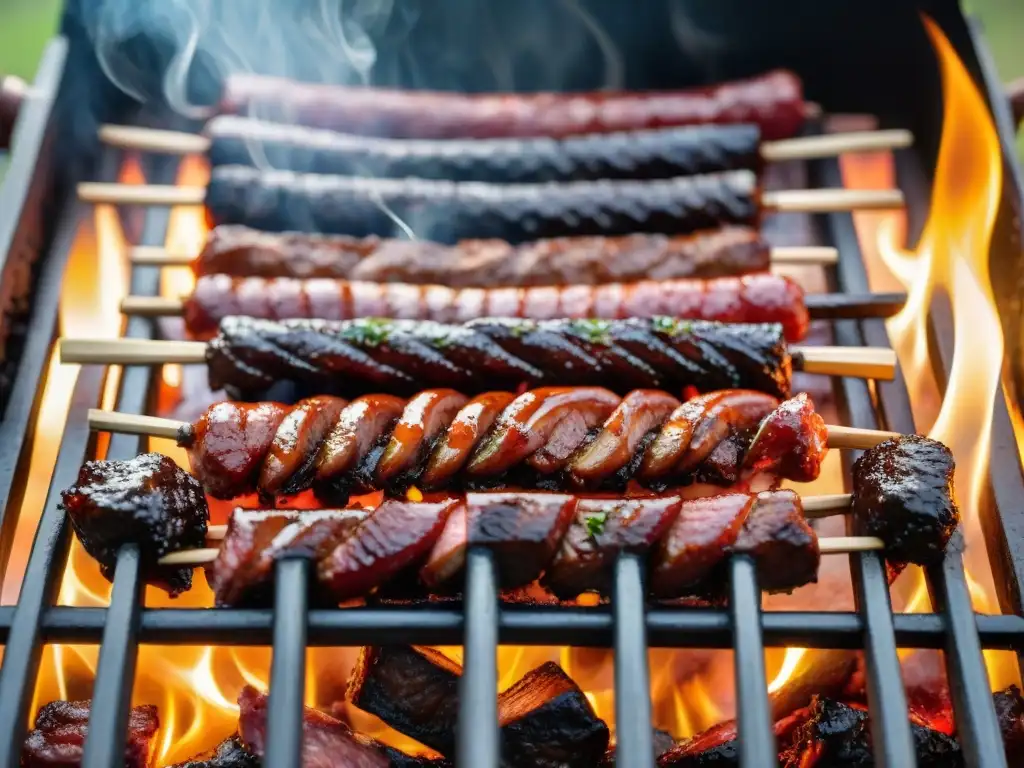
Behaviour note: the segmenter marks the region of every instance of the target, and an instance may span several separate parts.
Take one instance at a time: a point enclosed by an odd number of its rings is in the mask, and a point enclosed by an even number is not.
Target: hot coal
[[[99,562],[102,575],[112,581],[119,549],[132,544],[139,548],[143,577],[147,582],[159,586],[173,596],[191,588],[192,568],[160,567],[157,560],[171,552],[204,546],[209,513],[202,487],[194,477],[180,468],[168,457],[155,453],[147,453],[128,460],[86,462],[80,470],[77,484],[62,493],[62,504],[79,539],[86,551]]]
[[[438,652],[431,649],[411,646],[365,646],[361,651],[346,692],[346,699],[360,709],[376,716],[396,730],[442,754],[451,756],[455,754],[459,680],[463,668]]]
[[[168,768],[261,768],[261,761],[246,749],[236,733],[217,745],[214,749],[195,756],[184,762],[176,764]]]
[[[78,768],[82,762],[90,712],[91,700],[78,701],[54,701],[43,706],[37,714],[34,729],[28,733],[23,745],[20,764],[25,768]],[[132,707],[129,714],[124,760],[124,768],[144,768],[148,767],[154,739],[159,726],[157,707],[150,705]]]
[[[886,544],[887,558],[892,561],[927,565],[940,561],[952,534],[959,522],[959,513],[954,494],[954,459],[949,449],[937,441],[917,435],[906,435],[887,440],[866,452],[855,462],[853,470],[853,514],[860,525],[859,533],[880,537]]]

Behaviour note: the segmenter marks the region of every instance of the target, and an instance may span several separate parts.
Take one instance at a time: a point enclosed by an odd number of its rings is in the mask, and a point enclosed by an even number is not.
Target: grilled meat
[[[275,404],[220,403],[211,407],[192,427],[183,429],[178,442],[187,448],[195,475],[210,495],[229,498],[256,491],[270,499],[312,487],[325,502],[342,504],[350,494],[383,490],[398,495],[414,484],[424,489],[516,487],[553,489],[594,488],[624,489],[631,479],[657,490],[698,480],[724,485],[736,484],[750,469],[748,449],[754,436],[758,468],[776,471],[795,468],[797,480],[811,480],[804,467],[817,468],[826,450],[824,423],[804,393],[781,405],[771,395],[745,390],[730,390],[698,396],[682,404],[664,391],[636,390],[622,398],[600,387],[552,387],[528,391],[516,397],[509,393],[490,393],[470,400],[451,389],[426,390],[411,398],[399,412],[399,401],[369,396],[344,404],[332,398],[311,398],[287,410]],[[265,423],[279,426],[257,434],[251,427],[251,413],[272,410],[285,416]],[[779,411],[800,416],[789,420],[784,440],[771,438]],[[768,455],[769,447],[794,451],[797,455]]]
[[[1006,750],[1007,764],[1011,766],[1024,765],[1024,699],[1019,688],[1012,685],[1003,691],[993,694],[994,703]]]
[[[385,179],[318,175],[236,166],[213,167],[205,198],[208,225],[235,224],[271,231],[300,231],[358,236],[401,237],[411,230],[418,238],[451,244],[470,238],[492,238],[518,243],[544,238],[572,236],[618,236],[642,232],[681,235],[725,225],[759,226],[760,192],[756,175],[748,169],[649,181],[619,180],[506,185],[414,179]]]
[[[221,321],[219,333],[207,345],[210,387],[246,399],[284,381],[313,394],[358,395],[372,389],[394,395],[408,395],[426,387],[454,387],[470,395],[497,389],[516,390],[522,382],[531,386],[583,384],[605,386],[621,394],[636,388],[661,388],[677,392],[690,387],[702,392],[743,386],[779,397],[789,397],[793,365],[779,324],[745,326],[677,320],[666,317],[620,320],[563,320],[543,321],[488,319],[453,325],[427,322],[371,319],[335,322],[307,320],[272,321],[231,316]]]
[[[800,80],[792,72],[776,70],[752,78],[698,88],[671,91],[511,94],[507,93],[473,94],[309,84],[264,75],[236,74],[226,80],[219,111],[228,114],[258,114],[274,121],[314,126],[363,135],[429,139],[549,136],[555,138],[592,133],[602,133],[681,125],[746,123],[758,124],[766,140],[796,136],[804,122],[805,108]]]
[[[393,728],[443,755],[454,756],[456,745],[456,727],[458,716],[458,690],[462,667],[433,649],[410,646],[367,646],[362,648],[348,685],[346,699],[355,706],[378,717]]]
[[[805,519],[800,498],[792,489],[759,493],[731,549],[733,553],[749,555],[755,562],[761,589],[768,592],[788,592],[806,584],[815,582],[820,561],[820,552],[816,535]]]
[[[195,478],[182,470],[170,458],[154,453],[147,453],[126,461],[89,461],[80,469],[77,484],[63,492],[61,504],[86,551],[99,562],[102,574],[112,581],[118,553],[122,546],[133,544],[139,548],[143,579],[164,589],[172,596],[191,588],[192,568],[161,567],[157,563],[160,557],[178,550],[204,546],[209,515],[203,489]]]
[[[394,318],[450,323],[466,322],[483,317],[529,318],[534,320],[651,318],[665,316],[686,320],[745,324],[780,323],[787,341],[801,341],[806,335],[811,318],[801,288],[788,278],[768,273],[723,277],[706,280],[647,280],[623,284],[474,288],[454,288],[444,285],[336,281],[324,279],[237,277],[222,274],[201,276],[183,306],[186,328],[195,338],[213,337],[224,318],[236,315],[277,320],[303,318],[339,321],[363,318]]]
[[[34,729],[27,734],[22,750],[20,765],[26,768],[78,768],[82,762],[90,712],[91,700],[79,701],[54,701],[43,706],[37,714]],[[124,760],[124,768],[144,768],[148,766],[153,744],[159,725],[157,707],[150,705],[132,707],[129,713]]]
[[[246,749],[236,733],[217,745],[214,749],[195,756],[184,762],[176,764],[168,768],[261,768],[261,761]]]
[[[501,732],[503,765],[513,768],[591,768],[602,760],[609,741],[609,732],[606,724],[597,717],[585,695],[557,664],[548,662],[526,674],[521,680],[501,693],[498,698],[498,716]]]
[[[523,137],[484,139],[398,139],[370,137],[230,115],[215,118],[205,125],[210,144],[208,155],[211,166],[235,165],[284,169],[304,173],[381,178],[418,178],[464,182],[521,183],[623,179],[661,179],[742,169],[761,170],[760,130],[756,124],[703,125],[572,136],[556,139],[545,137]]]
[[[954,460],[949,448],[938,442],[918,435],[907,435],[886,441],[860,457],[853,466],[854,491],[853,514],[862,524],[861,532],[879,537],[886,541],[892,561],[928,564],[940,561],[959,519],[953,486]]]
[[[684,236],[633,234],[620,237],[582,237],[543,239],[515,245],[499,240],[463,240],[452,247],[423,240],[358,238],[343,235],[329,236],[298,232],[270,233],[231,224],[213,228],[192,267],[197,276],[217,274],[269,278],[325,278],[367,282],[447,285],[451,288],[626,283],[642,280],[703,279],[766,272],[770,265],[770,249],[755,228],[728,226]]]

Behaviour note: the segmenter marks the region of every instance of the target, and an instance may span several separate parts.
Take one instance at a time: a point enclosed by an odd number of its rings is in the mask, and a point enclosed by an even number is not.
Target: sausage
[[[205,202],[209,225],[238,224],[270,231],[299,231],[357,236],[403,237],[412,231],[417,238],[451,244],[467,238],[496,238],[516,243],[543,238],[583,235],[627,235],[640,232],[680,235],[731,224],[757,227],[761,200],[755,173],[745,170],[651,181],[606,181],[500,185],[415,179],[380,179],[293,173],[289,171],[266,171],[243,166],[220,166],[212,169]]]
[[[745,124],[695,126],[554,138],[542,137],[483,139],[416,140],[369,137],[233,116],[216,117],[205,126],[211,143],[208,155],[211,166],[237,165],[330,175],[394,178],[416,177],[426,179],[505,184],[613,179],[660,179],[743,169],[761,171],[760,131],[757,125]]]
[[[368,395],[355,400],[341,411],[336,421],[324,438],[316,458],[316,481],[324,482],[353,468],[364,458],[382,433],[389,432],[391,427],[401,415],[405,407],[405,400],[389,395]]]
[[[491,428],[497,418],[516,397],[510,392],[490,392],[478,396],[470,401],[458,412],[442,435],[429,460],[420,479],[421,484],[427,488],[439,487],[462,469],[472,450]]]
[[[281,421],[277,428],[261,468],[258,482],[261,492],[273,496],[289,494],[300,489],[314,470],[319,448],[326,434],[334,425],[346,402],[340,398],[323,396],[306,399],[295,405]]]
[[[455,387],[465,394],[477,394],[497,389],[516,390],[519,386],[600,385],[624,395],[635,388],[660,388],[679,394],[686,387],[702,392],[733,388],[755,389],[780,398],[789,397],[793,365],[779,325],[734,325],[659,318],[600,321],[488,319],[459,325],[372,319],[336,322],[301,320],[270,321],[241,317],[224,318],[218,333],[206,346],[210,389],[227,389],[231,397],[250,398],[281,382],[289,382],[298,393],[352,396],[375,390],[397,395],[410,395],[426,387]],[[439,356],[451,364],[449,369],[435,364]]]
[[[554,137],[694,124],[751,123],[759,125],[766,140],[796,136],[804,122],[805,112],[801,82],[793,72],[776,70],[748,79],[702,87],[670,91],[508,94],[471,94],[306,84],[279,78],[250,74],[232,75],[225,81],[219,111],[228,114],[258,114],[280,122],[290,122],[365,135],[404,138],[475,138],[549,136]]]
[[[455,323],[490,317],[528,318],[538,320],[581,319],[580,329],[593,328],[593,336],[600,337],[603,325],[589,321],[664,316],[685,320],[700,320],[730,323],[781,323],[788,341],[799,341],[807,334],[810,318],[803,291],[795,281],[783,276],[767,273],[709,280],[672,280],[586,286],[475,289],[453,289],[440,285],[423,286],[320,280],[233,278],[224,274],[200,277],[191,295],[183,303],[186,326],[192,335],[202,339],[215,333],[222,319],[234,315],[271,319],[302,318],[333,320],[388,317],[400,319]]]
[[[453,390],[426,390],[410,400],[396,424],[376,469],[376,480],[379,487],[386,487],[387,483],[401,473],[417,469],[418,462],[426,459],[435,442],[466,403],[468,398]]]
[[[471,287],[589,284],[635,281],[645,279],[711,278],[768,271],[771,251],[756,229],[740,226],[726,226],[682,236],[633,234],[617,237],[592,236],[541,239],[514,245],[501,240],[464,240],[452,246],[421,240],[366,238],[293,232],[271,233],[236,225],[215,226],[192,266],[196,275],[223,274],[246,277],[330,278],[372,282],[396,282]]]

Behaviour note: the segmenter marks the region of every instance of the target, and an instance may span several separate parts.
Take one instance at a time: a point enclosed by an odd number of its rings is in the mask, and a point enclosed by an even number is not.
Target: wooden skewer
[[[78,339],[62,338],[59,342],[60,362],[79,364],[124,365],[198,364],[206,362],[207,346],[205,342],[115,338],[111,339]],[[892,381],[895,375],[897,361],[894,350],[880,347],[792,347],[792,351],[795,369],[818,374]]]
[[[771,248],[769,252],[770,261],[774,265],[799,266],[830,266],[838,263],[838,250],[832,247],[822,246],[782,246]],[[164,248],[157,246],[139,246],[132,249],[129,262],[137,266],[177,267],[193,265],[195,259],[189,255],[167,252]]]
[[[760,152],[763,159],[769,162],[814,159],[853,153],[891,150],[909,147],[913,144],[913,135],[910,131],[899,129],[891,129],[816,135],[761,143]],[[165,154],[204,154],[211,148],[211,139],[205,135],[130,126],[105,124],[99,128],[100,142],[116,147]]]
[[[772,191],[764,192],[761,197],[761,207],[767,212],[800,212],[821,213],[854,210],[887,210],[904,207],[904,197],[899,189],[864,189],[827,188],[815,189]],[[206,188],[197,186],[145,185],[99,182],[85,182],[78,185],[78,194],[81,201],[97,204],[167,206],[203,205],[206,195]]]

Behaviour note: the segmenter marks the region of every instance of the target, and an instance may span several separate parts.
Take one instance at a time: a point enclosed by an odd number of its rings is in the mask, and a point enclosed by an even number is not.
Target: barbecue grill
[[[0,672],[0,766],[17,766],[44,643],[101,644],[83,766],[98,768],[120,765],[139,644],[272,645],[267,766],[291,766],[301,747],[306,647],[389,643],[464,646],[459,765],[496,767],[499,741],[496,701],[498,644],[603,646],[614,649],[617,765],[650,766],[653,745],[647,648],[721,648],[734,650],[740,764],[746,768],[776,764],[763,650],[786,646],[864,650],[874,758],[883,767],[916,765],[897,649],[943,649],[958,730],[967,766],[1006,766],[982,649],[1024,651],[1024,482],[1011,415],[1024,388],[1020,301],[1024,291],[1019,220],[1024,211],[1024,176],[1013,160],[1014,120],[979,30],[953,2],[827,4],[798,0],[783,15],[767,4],[734,0],[632,9],[608,0],[589,9],[626,61],[621,88],[681,87],[785,65],[803,77],[808,95],[828,113],[871,113],[885,126],[910,128],[916,145],[895,154],[898,183],[906,198],[911,241],[925,223],[941,129],[941,86],[934,53],[917,14],[925,12],[940,25],[987,99],[999,132],[1006,174],[990,255],[1010,365],[995,406],[988,479],[991,501],[981,512],[1002,615],[975,614],[960,554],[955,547],[926,575],[935,613],[893,614],[882,555],[870,551],[851,555],[855,612],[763,611],[753,562],[738,556],[729,563],[729,608],[680,610],[645,605],[642,561],[630,555],[618,558],[610,607],[499,607],[494,563],[486,552],[470,552],[462,604],[325,610],[308,606],[309,564],[297,558],[278,562],[273,609],[144,608],[139,552],[130,546],[120,552],[108,608],[94,609],[54,605],[70,547],[71,529],[58,505],[60,490],[74,484],[81,463],[96,453],[86,413],[100,404],[107,370],[85,365],[77,377],[44,509],[16,604],[0,607],[3,666]],[[71,1],[28,94],[0,93],[0,138],[5,117],[15,112],[12,161],[0,195],[0,289],[4,343],[0,374],[0,501],[0,569],[6,570],[21,509],[38,405],[58,324],[61,279],[75,234],[88,208],[73,197],[76,182],[117,180],[124,154],[97,142],[97,126],[107,122],[195,131],[162,100],[161,74],[171,55],[166,40],[140,33],[123,42],[127,52],[143,63],[132,89],[149,97],[143,107],[112,84],[97,61],[89,33],[95,20],[86,0]],[[452,16],[479,12],[485,4],[460,0],[443,13],[424,15],[409,35],[409,50],[431,52],[441,40],[468,46],[466,57],[412,57],[428,63],[411,70],[406,59],[382,46],[371,78],[384,85],[494,91],[499,86],[477,65],[491,39],[453,38]],[[846,425],[915,433],[916,429],[906,384],[899,374],[891,383],[837,378],[834,389]],[[815,244],[837,246],[840,258],[831,275],[835,292],[866,293],[870,289],[853,218],[847,212],[811,216]],[[123,370],[114,407],[123,413],[149,413],[158,372],[138,365]],[[121,218],[133,245],[161,246],[168,228],[167,208],[124,209]],[[836,345],[890,346],[882,319],[836,321],[832,331]],[[929,315],[941,383],[952,366],[952,316],[949,304],[937,300]],[[567,90],[601,87],[600,51],[590,44],[562,74],[560,85]],[[147,183],[174,184],[178,159],[144,154],[141,164]],[[807,162],[808,187],[843,186],[838,160]],[[130,294],[159,296],[159,270],[138,264],[131,271]],[[210,99],[213,66],[200,58],[188,81],[196,99]],[[105,457],[130,458],[145,449],[138,436],[113,435]],[[151,318],[131,316],[124,325],[126,338],[153,338],[160,328]],[[544,74],[527,67],[515,82],[544,88]],[[499,13],[528,15],[536,4],[515,3]]]

